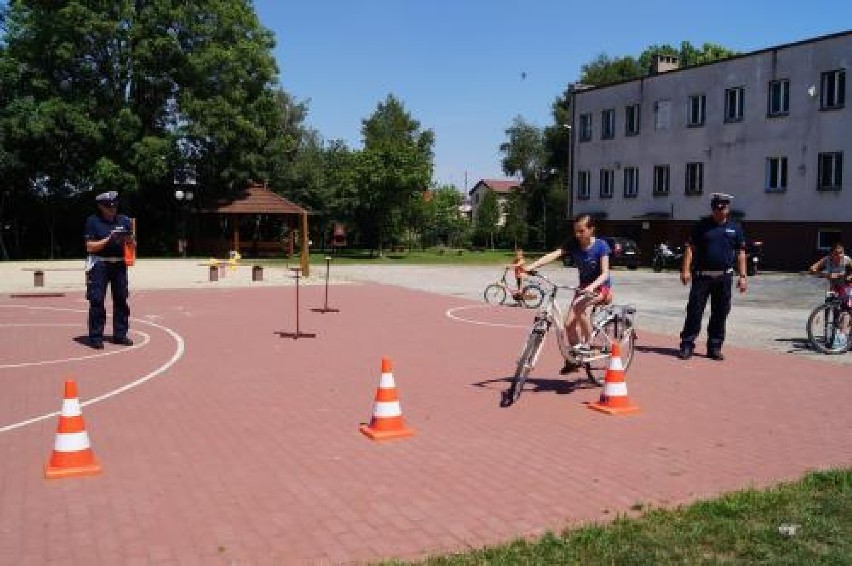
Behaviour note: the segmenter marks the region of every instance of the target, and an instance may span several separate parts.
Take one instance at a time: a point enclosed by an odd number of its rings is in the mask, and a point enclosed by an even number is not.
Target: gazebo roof
[[[203,212],[222,214],[269,214],[282,215],[307,213],[306,210],[270,190],[264,185],[255,183],[250,185],[240,194],[233,198],[225,198],[218,200],[214,206],[205,208]]]

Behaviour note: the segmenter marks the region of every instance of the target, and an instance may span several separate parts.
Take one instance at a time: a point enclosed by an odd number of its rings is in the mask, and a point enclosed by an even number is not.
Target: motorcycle
[[[673,249],[665,243],[661,243],[655,246],[652,262],[652,267],[655,272],[660,272],[664,269],[669,267],[680,268],[684,252],[682,247],[678,246]]]
[[[763,260],[763,241],[753,241],[746,244],[746,258],[747,263],[746,265],[747,273],[750,277],[756,275],[759,267]]]

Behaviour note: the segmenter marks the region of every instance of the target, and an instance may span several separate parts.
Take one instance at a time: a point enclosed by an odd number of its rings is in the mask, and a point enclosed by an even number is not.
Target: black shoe
[[[709,348],[707,354],[709,358],[718,361],[724,361],[725,357],[719,348]]]
[[[135,343],[132,340],[125,336],[126,337],[117,338],[113,338],[112,342],[117,345],[127,346],[131,346]]]
[[[681,345],[678,356],[681,360],[687,360],[691,358],[694,350],[694,346],[687,344]]]
[[[562,368],[559,373],[562,375],[564,375],[578,371],[579,367],[581,367],[577,363],[566,360]]]
[[[86,338],[86,343],[89,347],[93,349],[100,350],[104,349],[103,339],[90,338]]]

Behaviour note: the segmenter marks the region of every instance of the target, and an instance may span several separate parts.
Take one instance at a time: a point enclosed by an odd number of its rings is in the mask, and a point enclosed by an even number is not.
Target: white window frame
[[[744,87],[733,87],[725,89],[724,122],[727,123],[732,123],[741,122],[744,117]],[[733,108],[731,104],[731,95],[734,95]]]
[[[832,238],[833,242],[823,245],[823,240],[822,236],[827,234],[842,235],[842,230],[835,228],[817,228],[817,239],[816,246],[817,250],[824,252],[831,250],[833,243],[841,239],[840,236]]]
[[[670,165],[654,165],[653,190],[653,196],[668,196],[670,192],[670,188],[671,170]],[[664,188],[660,189],[659,182],[662,177],[664,180]],[[664,172],[664,176],[660,174]]]
[[[625,109],[625,136],[635,136],[640,133],[641,123],[641,104],[636,104],[628,105]]]
[[[817,190],[824,191],[841,190],[843,183],[843,151],[839,152],[822,152],[818,153],[817,181]],[[832,184],[823,184],[824,160],[829,157],[831,164],[831,176]]]
[[[685,195],[690,196],[698,196],[703,194],[703,162],[687,162],[685,169]],[[697,181],[697,187],[692,185],[693,176],[695,181]],[[691,175],[691,171],[697,171],[696,175]]]
[[[624,198],[636,198],[638,195],[639,185],[638,187],[639,179],[639,172],[637,167],[625,167],[623,170],[623,194]]]
[[[687,127],[703,127],[706,122],[706,94],[697,94],[689,97],[687,112]],[[693,110],[697,110],[698,115],[698,120],[693,120],[694,114]]]
[[[578,171],[578,177],[577,184],[578,188],[577,195],[577,200],[586,200],[590,199],[591,191],[591,180],[590,171],[586,170]]]
[[[845,69],[835,69],[837,70],[828,71],[821,73],[820,104],[820,110],[831,110],[842,109],[845,105]]]
[[[615,137],[615,109],[606,109],[601,111],[601,140],[612,139]]]
[[[614,169],[600,169],[600,183],[599,192],[600,198],[605,199],[613,198],[614,186]]]
[[[592,113],[584,113],[579,116],[580,123],[579,142],[587,142],[592,140],[593,132],[593,117]]]
[[[765,181],[765,192],[786,192],[789,181],[788,160],[786,156],[772,156],[766,158]],[[776,181],[773,184],[773,175]]]
[[[785,116],[789,114],[790,92],[790,83],[789,79],[777,79],[769,82],[768,88],[767,105],[767,115],[771,117],[781,116]],[[773,94],[777,88],[781,90],[778,93],[779,108],[773,108]]]

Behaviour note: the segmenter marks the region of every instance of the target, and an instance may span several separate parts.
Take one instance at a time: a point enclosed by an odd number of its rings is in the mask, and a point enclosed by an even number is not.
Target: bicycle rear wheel
[[[844,313],[839,305],[829,303],[817,306],[810,314],[807,324],[807,332],[809,341],[816,350],[825,354],[840,354],[846,351],[850,347],[848,335],[842,335],[840,330],[841,322]]]
[[[534,309],[539,307],[542,303],[544,299],[544,291],[537,285],[532,284],[525,286],[522,290],[521,301],[526,308]]]
[[[498,284],[489,284],[484,291],[484,298],[485,302],[490,304],[501,305],[505,302],[507,295],[505,288]]]
[[[543,342],[545,335],[544,329],[534,329],[529,335],[520,357],[517,362],[515,373],[512,379],[510,387],[502,393],[501,404],[502,407],[508,407],[517,401],[521,394],[523,387],[528,376],[533,367]]]
[[[635,349],[635,333],[632,327],[626,324],[624,319],[616,318],[609,321],[601,328],[593,332],[590,342],[591,349],[594,353],[606,354],[584,363],[588,380],[598,385],[603,385],[610,360],[613,342],[619,342],[622,365],[626,371],[633,361]]]

